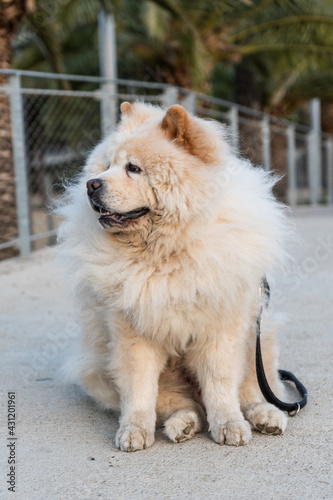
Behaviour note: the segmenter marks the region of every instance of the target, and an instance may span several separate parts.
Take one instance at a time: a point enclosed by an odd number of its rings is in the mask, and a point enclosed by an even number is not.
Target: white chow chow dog
[[[82,324],[82,350],[71,370],[90,395],[105,407],[121,411],[120,424],[115,443],[123,451],[141,450],[153,444],[156,425],[163,425],[167,436],[174,442],[186,441],[208,427],[217,444],[244,445],[251,441],[251,426],[267,434],[280,434],[286,429],[287,418],[284,413],[264,400],[256,380],[255,363],[256,321],[260,304],[258,290],[262,277],[282,263],[285,255],[283,247],[290,227],[284,209],[271,193],[275,178],[232,153],[228,144],[225,128],[218,123],[194,117],[177,104],[166,110],[148,104],[124,102],[121,107],[122,117],[117,129],[91,152],[78,183],[68,189],[67,201],[60,210],[64,218],[60,231],[62,259],[68,263],[67,274],[79,300]],[[274,392],[281,399],[283,388],[278,376],[273,326],[263,317],[263,355],[267,377]]]

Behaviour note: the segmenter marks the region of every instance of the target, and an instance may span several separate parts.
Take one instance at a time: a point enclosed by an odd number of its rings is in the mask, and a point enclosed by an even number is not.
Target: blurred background
[[[231,127],[231,138],[235,151],[267,169],[277,170],[283,177],[276,190],[276,196],[290,204],[329,204],[333,202],[333,27],[333,0],[113,0],[1,0],[0,7],[0,258],[28,254],[31,250],[54,242],[57,221],[48,208],[62,194],[62,180],[74,178],[80,170],[87,154],[100,138],[114,127],[119,117],[119,104],[124,100],[142,99],[165,106],[179,102],[192,112],[204,117],[217,119]]]

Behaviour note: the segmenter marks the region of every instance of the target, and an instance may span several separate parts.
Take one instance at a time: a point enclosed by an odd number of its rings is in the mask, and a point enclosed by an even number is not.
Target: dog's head
[[[124,102],[121,107],[122,119],[115,133],[105,140],[93,151],[86,165],[87,191],[88,199],[92,209],[96,212],[99,224],[110,232],[137,231],[151,226],[162,219],[180,225],[203,212],[207,207],[207,184],[214,176],[214,168],[220,164],[223,145],[221,138],[221,130],[212,122],[207,122],[192,116],[182,107],[178,105],[171,106],[166,112],[160,108],[145,104]]]

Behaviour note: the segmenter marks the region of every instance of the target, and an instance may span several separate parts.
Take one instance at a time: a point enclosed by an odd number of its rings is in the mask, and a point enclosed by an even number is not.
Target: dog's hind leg
[[[87,393],[94,399],[104,408],[114,410],[120,410],[120,398],[119,393],[107,370],[107,358],[109,338],[107,329],[98,305],[91,298],[81,310],[82,330],[81,344],[76,355],[69,359],[66,363],[63,369],[63,373],[68,381],[83,386]]]
[[[285,430],[287,425],[287,418],[286,414],[273,405],[265,401],[260,389],[257,381],[255,361],[256,343],[256,337],[252,331],[249,336],[247,359],[247,372],[242,385],[240,393],[241,409],[245,418],[254,428],[262,433],[272,435],[282,434]],[[262,324],[261,346],[264,366],[267,379],[272,390],[278,398],[284,400],[284,389],[283,384],[279,378],[277,367],[277,351],[275,343],[275,333],[272,328],[266,327]]]
[[[205,413],[200,403],[194,400],[189,386],[182,378],[180,371],[167,369],[160,377],[156,410],[157,414],[157,426],[164,426],[164,431],[171,441],[178,443],[191,439],[196,433],[201,432],[207,429],[207,422]]]
[[[98,370],[95,365],[90,365],[89,360],[87,362],[80,371],[79,376],[79,380],[89,395],[97,401],[103,408],[118,411],[120,410],[120,398],[119,393],[111,379],[104,373],[102,369]]]
[[[196,433],[204,431],[207,427],[205,424],[206,418],[203,410],[201,406],[193,401],[191,404],[176,411],[165,421],[164,425],[165,433],[173,442],[178,443],[191,439]]]

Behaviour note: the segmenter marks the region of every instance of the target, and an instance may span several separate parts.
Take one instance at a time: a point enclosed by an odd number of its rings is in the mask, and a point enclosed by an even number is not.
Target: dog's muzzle
[[[103,204],[101,199],[104,189],[104,182],[100,179],[90,179],[87,183],[87,192],[92,209],[100,214],[99,221],[102,227],[112,227],[116,226],[120,227],[125,226],[126,223],[133,221],[147,214],[149,211],[149,207],[141,207],[124,213],[114,212],[107,209]]]

